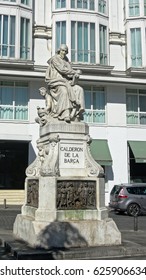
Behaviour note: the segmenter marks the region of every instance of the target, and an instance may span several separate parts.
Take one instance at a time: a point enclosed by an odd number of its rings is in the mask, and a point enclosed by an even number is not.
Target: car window
[[[139,194],[142,195],[146,195],[146,187],[141,187],[137,188],[139,189]]]
[[[146,187],[128,187],[126,188],[128,193],[132,194],[141,195],[146,195]]]
[[[115,185],[111,191],[111,195],[116,194],[118,194],[120,191],[122,187],[118,185]]]
[[[133,194],[137,194],[137,187],[128,187],[126,188],[128,193]]]

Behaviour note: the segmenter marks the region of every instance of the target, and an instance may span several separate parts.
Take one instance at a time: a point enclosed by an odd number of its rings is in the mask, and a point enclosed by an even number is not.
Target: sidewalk
[[[10,208],[4,209],[1,206],[0,209],[0,259],[32,259],[54,259],[58,260],[65,259],[63,260],[76,259],[87,259],[91,260],[100,259],[119,259],[140,256],[146,256],[146,231],[138,230],[139,231],[129,230],[125,230],[121,231],[122,239],[122,244],[113,246],[102,246],[87,248],[80,248],[52,250],[34,249],[29,246],[24,242],[22,242],[15,240],[13,235],[12,230],[13,223],[17,214],[20,213],[20,206],[16,207],[12,206]]]

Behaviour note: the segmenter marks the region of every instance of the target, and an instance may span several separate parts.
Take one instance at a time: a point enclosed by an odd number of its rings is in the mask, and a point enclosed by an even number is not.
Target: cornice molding
[[[146,77],[146,67],[141,68],[131,67],[126,70],[126,74],[131,76],[134,77]]]
[[[115,45],[126,45],[126,35],[124,33],[114,32],[110,32],[109,35],[109,43]]]
[[[92,72],[92,75],[102,74],[105,75],[110,74],[114,67],[114,66],[103,65],[97,64],[86,64],[82,63],[74,64],[76,63],[71,63],[72,67],[75,69],[79,69],[81,70],[83,74],[91,74]]]
[[[30,60],[25,60],[9,59],[0,59],[0,68],[3,69],[14,69],[19,70],[24,69],[22,70],[29,69],[33,69],[34,67],[34,61]]]
[[[47,39],[47,40],[52,38],[52,28],[48,26],[44,25],[34,25],[33,28],[33,37],[36,38]]]

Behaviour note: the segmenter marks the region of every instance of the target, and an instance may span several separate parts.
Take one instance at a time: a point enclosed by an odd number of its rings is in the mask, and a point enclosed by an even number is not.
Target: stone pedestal
[[[16,237],[24,240],[33,246],[39,246],[43,248],[52,248],[93,246],[102,245],[114,245],[121,244],[121,234],[117,228],[113,220],[108,218],[108,213],[105,204],[104,174],[101,166],[95,162],[90,153],[90,144],[91,140],[89,134],[89,128],[87,124],[83,123],[73,123],[57,122],[52,124],[48,124],[40,128],[40,137],[38,141],[38,155],[35,161],[27,168],[26,173],[27,177],[25,183],[25,203],[22,208],[22,213],[16,217],[13,232]]]

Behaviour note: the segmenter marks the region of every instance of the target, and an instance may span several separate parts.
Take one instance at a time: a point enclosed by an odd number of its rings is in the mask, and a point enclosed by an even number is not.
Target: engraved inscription
[[[66,143],[60,143],[60,167],[63,168],[83,168],[84,166],[84,149],[83,144],[79,143],[74,143],[70,144]]]
[[[37,179],[30,179],[28,180],[27,191],[27,205],[38,208],[38,196],[39,184],[39,180]]]
[[[80,209],[95,209],[96,207],[96,182],[94,181],[58,181],[57,184],[57,209],[64,210],[62,209],[66,210],[73,209],[71,210]]]

